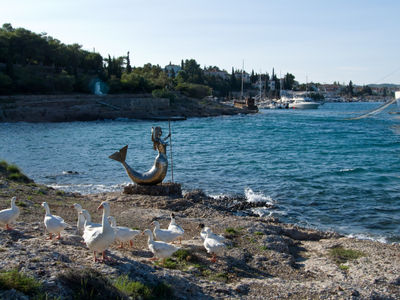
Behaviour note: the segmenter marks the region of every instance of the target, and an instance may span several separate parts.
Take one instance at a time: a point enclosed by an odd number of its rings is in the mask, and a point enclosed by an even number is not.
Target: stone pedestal
[[[124,187],[124,191],[122,191],[126,194],[137,194],[157,196],[171,196],[182,197],[182,195],[181,184],[177,183],[167,182],[168,183],[164,183],[155,185],[143,185],[131,184],[127,186]]]

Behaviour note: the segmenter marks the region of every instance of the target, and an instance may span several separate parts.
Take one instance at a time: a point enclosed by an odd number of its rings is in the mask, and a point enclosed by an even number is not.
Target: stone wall
[[[163,98],[154,98],[143,95],[110,95],[101,96],[91,95],[36,95],[30,96],[23,95],[19,96],[4,96],[0,97],[0,121],[10,122],[21,121],[35,122],[48,121],[52,122],[57,121],[62,121],[108,119],[112,119],[120,117],[127,118],[143,118],[147,116],[165,114],[170,109],[170,100]]]
[[[152,111],[153,110],[158,110],[169,109],[170,105],[170,100],[166,98],[137,98],[133,99],[130,99],[130,107],[132,110],[139,109]]]

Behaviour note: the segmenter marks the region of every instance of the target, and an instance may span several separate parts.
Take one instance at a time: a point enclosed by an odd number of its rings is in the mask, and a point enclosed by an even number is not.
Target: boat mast
[[[308,77],[306,74],[306,96],[308,92]]]
[[[244,75],[244,59],[242,62],[242,71],[241,86],[241,94],[240,98],[242,101],[243,97],[243,85],[244,77],[243,79]]]
[[[281,70],[280,73],[279,80],[280,90],[279,92],[280,102],[282,106],[282,88],[283,82],[281,74]]]
[[[259,93],[260,91],[259,96],[259,101],[261,101],[262,97],[262,88],[261,75],[261,71],[260,69],[259,80]]]

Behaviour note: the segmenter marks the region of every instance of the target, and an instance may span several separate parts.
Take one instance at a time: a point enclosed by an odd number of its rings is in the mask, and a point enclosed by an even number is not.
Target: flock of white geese
[[[80,205],[76,203],[72,206],[78,213],[77,226],[77,234],[81,235],[86,245],[93,253],[95,262],[104,262],[109,259],[105,253],[112,243],[116,242],[120,244],[118,248],[122,248],[124,244],[128,242],[133,246],[133,238],[141,233],[148,236],[148,247],[154,256],[149,260],[155,260],[162,259],[163,262],[180,248],[172,244],[178,239],[181,245],[181,240],[184,233],[184,229],[176,223],[174,213],[171,214],[171,220],[167,229],[161,229],[158,221],[153,221],[151,224],[155,226],[153,232],[149,229],[145,229],[144,231],[134,230],[130,228],[116,225],[116,221],[114,217],[110,216],[110,204],[104,200],[97,209],[103,209],[102,220],[101,224],[92,223],[90,213]],[[226,247],[224,243],[225,239],[223,236],[214,234],[210,228],[200,224],[201,231],[200,236],[203,241],[204,247],[211,256],[210,261],[216,262],[217,255],[221,255]],[[60,216],[52,215],[48,204],[44,201],[41,205],[45,208],[44,224],[49,237],[45,239],[52,239],[53,235],[57,235],[56,239],[61,239],[61,233],[68,225]],[[6,230],[11,230],[10,224],[15,223],[20,213],[19,209],[15,203],[17,198],[12,196],[11,203],[11,208],[0,210],[0,224],[5,226]],[[103,257],[100,259],[95,255],[101,253]]]

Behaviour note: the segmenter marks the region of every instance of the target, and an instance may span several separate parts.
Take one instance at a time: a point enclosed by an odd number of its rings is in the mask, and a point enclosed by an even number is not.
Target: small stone
[[[397,277],[397,278],[391,281],[390,284],[395,285],[400,285],[400,277]]]
[[[249,288],[250,289],[248,284],[244,284],[240,283],[235,287],[234,286],[234,291],[235,289],[238,293],[243,294],[247,294],[249,292]]]

